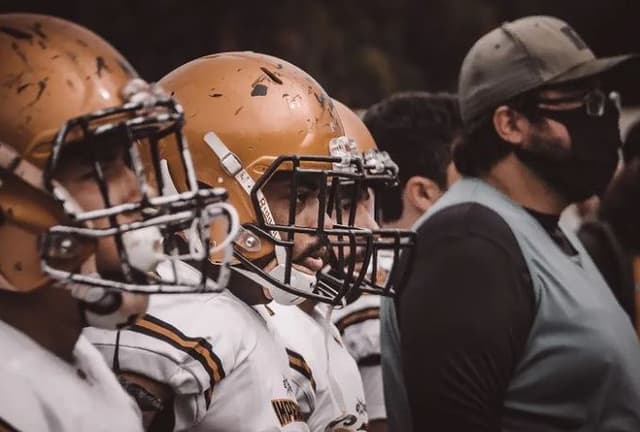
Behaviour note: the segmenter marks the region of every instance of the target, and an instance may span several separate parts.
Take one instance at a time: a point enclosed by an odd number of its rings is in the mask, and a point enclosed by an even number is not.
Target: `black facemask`
[[[584,107],[568,110],[552,110],[537,108],[536,114],[562,123],[567,129],[571,140],[571,150],[551,149],[549,145],[539,143],[527,149],[518,148],[515,153],[518,158],[548,183],[570,202],[578,202],[603,193],[614,173],[619,159],[618,149],[622,146],[618,124],[619,113],[610,101],[601,117],[587,115]]]

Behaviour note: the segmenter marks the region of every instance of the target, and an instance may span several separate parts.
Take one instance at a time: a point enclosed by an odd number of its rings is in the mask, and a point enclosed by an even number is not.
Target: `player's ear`
[[[505,105],[501,105],[494,111],[493,120],[493,124],[497,134],[505,141],[518,146],[522,145],[530,122],[520,113]]]
[[[443,192],[439,186],[433,181],[425,177],[419,176],[414,176],[409,178],[404,189],[404,197],[405,205],[408,205],[414,208],[416,212],[421,213],[425,212],[442,194]]]

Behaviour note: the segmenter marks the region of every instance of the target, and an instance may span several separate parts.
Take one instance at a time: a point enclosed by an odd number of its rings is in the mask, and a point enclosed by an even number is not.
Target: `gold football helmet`
[[[177,68],[160,80],[160,84],[174,95],[185,108],[186,118],[185,130],[194,158],[197,180],[208,187],[221,186],[228,190],[230,202],[237,208],[243,229],[235,242],[235,271],[267,288],[272,298],[280,303],[293,304],[307,298],[337,304],[348,290],[362,281],[365,272],[356,272],[354,260],[349,260],[349,250],[359,249],[368,260],[371,253],[371,231],[354,227],[352,218],[327,227],[327,214],[334,206],[338,187],[341,182],[364,179],[363,161],[352,141],[344,136],[344,131],[331,99],[317,82],[306,73],[295,66],[272,56],[250,52],[229,52],[202,57]],[[294,237],[301,234],[313,235],[331,254],[330,265],[312,275],[297,270],[293,264]],[[320,187],[317,226],[298,226],[295,221],[296,195],[300,182],[313,175]],[[277,223],[263,192],[264,187],[276,175],[288,172],[290,180],[289,217],[287,223]],[[165,150],[164,154],[177,185],[183,184],[184,180],[172,170],[177,164],[174,153]],[[276,267],[265,271],[265,265],[276,260]]]
[[[158,87],[145,83],[123,57],[109,44],[91,31],[67,21],[49,16],[30,14],[6,14],[0,16],[0,172],[0,288],[24,293],[55,282],[71,288],[89,302],[108,291],[141,293],[164,292],[190,292],[207,289],[205,280],[185,282],[175,275],[160,277],[155,270],[160,263],[170,263],[178,259],[191,259],[204,264],[209,256],[209,222],[218,217],[233,219],[223,189],[202,189],[198,187],[187,145],[182,138],[183,111],[181,107]],[[149,153],[160,171],[157,147],[160,139],[166,144],[171,141],[182,168],[187,187],[180,194],[147,181],[148,176],[141,161],[141,153]],[[79,170],[79,163],[88,168],[86,175],[96,183],[103,206],[89,211],[82,209],[58,180],[61,170]],[[111,203],[108,162],[116,157],[124,159],[136,187],[125,202]],[[102,239],[114,242],[120,259],[118,278],[98,277],[92,258]],[[177,253],[167,241],[182,232],[190,246],[186,254]],[[94,288],[78,290],[78,286]]]
[[[337,112],[341,119],[346,135],[354,141],[364,160],[364,167],[365,179],[360,188],[367,188],[356,193],[370,193],[373,197],[370,212],[374,215],[376,222],[382,220],[379,204],[375,197],[382,189],[394,186],[398,181],[398,167],[386,152],[379,150],[372,135],[358,115],[345,105],[334,99]],[[394,283],[396,276],[400,253],[412,253],[415,243],[415,233],[411,230],[381,228],[377,226],[371,230],[374,236],[372,256],[368,270],[362,284],[349,295],[350,300],[356,298],[358,291],[387,296],[395,295]]]

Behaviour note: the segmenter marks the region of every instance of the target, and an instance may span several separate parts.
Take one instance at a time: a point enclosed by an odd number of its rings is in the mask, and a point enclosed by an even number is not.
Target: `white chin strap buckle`
[[[163,251],[163,238],[159,228],[153,226],[139,229],[126,232],[122,235],[122,239],[127,255],[129,263],[131,266],[145,273],[154,271],[159,263],[165,258]]]

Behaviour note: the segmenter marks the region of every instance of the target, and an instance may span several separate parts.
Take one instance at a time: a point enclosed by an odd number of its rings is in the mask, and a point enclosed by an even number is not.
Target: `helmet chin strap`
[[[238,157],[230,150],[214,132],[210,131],[205,134],[203,138],[207,145],[217,156],[225,172],[234,178],[249,196],[255,184],[251,176],[247,173]],[[235,271],[255,282],[266,287],[271,298],[278,303],[285,305],[295,305],[305,301],[304,296],[285,291],[271,283],[264,277],[254,272],[244,269],[233,267]],[[299,291],[311,293],[317,281],[315,275],[310,275],[292,267],[289,286]],[[268,272],[269,275],[284,283],[284,277],[286,269],[286,251],[284,247],[275,244],[276,266]],[[275,223],[267,201],[260,189],[256,192],[262,214],[266,221],[271,224]],[[277,239],[281,239],[278,231],[271,231],[271,235]]]
[[[71,291],[72,296],[80,301],[85,320],[89,326],[113,330],[118,329],[130,324],[138,316],[145,313],[148,306],[148,295],[112,291],[99,287],[95,287],[79,284],[70,284],[66,287]]]
[[[118,329],[130,324],[136,317],[145,313],[148,306],[148,294],[137,294],[114,291],[103,288],[70,282],[63,286],[70,291],[73,297],[79,300],[86,323],[90,326],[107,329]],[[95,257],[91,256],[81,267],[82,273],[91,274],[99,277],[96,271]]]

